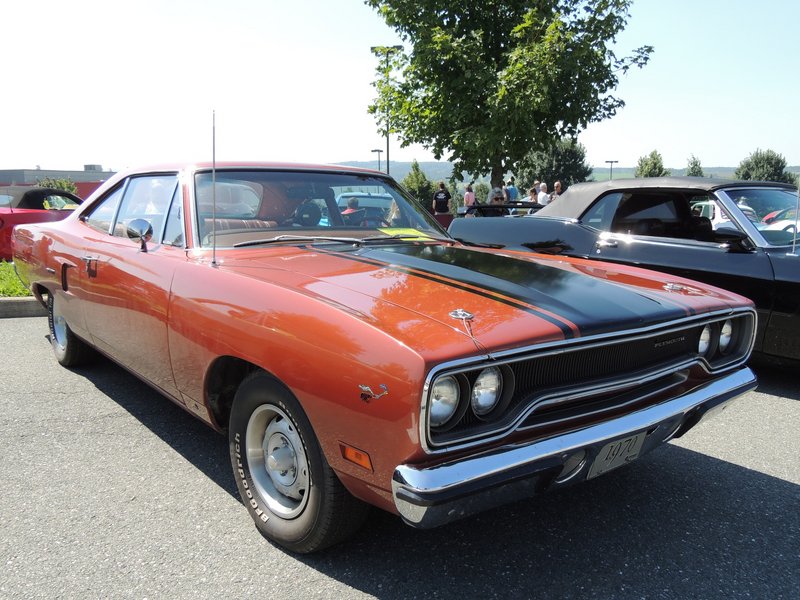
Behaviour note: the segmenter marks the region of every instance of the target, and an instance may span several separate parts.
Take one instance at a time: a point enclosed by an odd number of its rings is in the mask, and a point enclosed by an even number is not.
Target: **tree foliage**
[[[664,168],[662,157],[658,151],[653,150],[650,154],[639,158],[634,175],[636,178],[655,177],[662,177],[671,175],[671,170]]]
[[[787,164],[785,158],[780,154],[768,149],[763,151],[757,148],[754,152],[741,162],[735,173],[735,178],[743,180],[755,180],[780,182],[797,184],[797,176],[790,172],[786,171]]]
[[[692,154],[688,160],[686,174],[687,176],[696,177],[706,177],[703,170],[699,159]]]
[[[549,140],[573,137],[590,123],[613,116],[625,102],[611,94],[620,76],[633,66],[645,66],[653,47],[644,45],[619,59],[611,47],[627,22],[630,0],[366,0],[411,48],[408,52],[387,53],[378,66],[375,86],[379,95],[369,109],[385,133],[387,118],[392,132],[398,133],[403,146],[418,143],[432,150],[437,160],[446,155],[454,164],[454,177],[461,179],[461,172],[490,174],[492,183],[499,184],[505,172],[516,172],[517,163],[531,150],[544,148]],[[396,71],[400,74],[396,81],[389,76]]]
[[[592,167],[585,162],[586,150],[584,146],[572,138],[563,138],[544,149],[531,151],[521,160],[516,174],[522,191],[532,187],[535,180],[547,182],[550,190],[556,180],[561,181],[564,191],[570,185],[588,180],[592,173]]]
[[[78,193],[77,185],[69,178],[57,178],[45,177],[37,180],[37,184],[39,187],[43,187],[67,191],[74,194]]]
[[[426,207],[429,205],[434,192],[434,185],[427,177],[420,167],[418,162],[414,160],[411,165],[411,169],[407,176],[402,180],[401,184],[417,199]]]

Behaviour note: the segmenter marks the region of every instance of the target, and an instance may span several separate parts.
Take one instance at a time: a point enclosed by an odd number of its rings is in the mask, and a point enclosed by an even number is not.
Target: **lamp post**
[[[382,170],[381,169],[381,153],[384,151],[381,149],[374,149],[370,152],[377,153],[378,157],[377,159],[378,161],[378,171]]]
[[[389,63],[391,55],[404,49],[402,45],[395,45],[393,46],[374,46],[370,48],[372,53],[378,56],[382,54],[385,56],[385,76],[387,87],[389,82]],[[386,150],[387,158],[386,160],[387,174],[389,174],[390,168],[389,147],[390,137],[390,116],[388,103],[387,101],[385,118],[386,140]]]
[[[620,162],[617,160],[606,160],[605,162],[609,164],[610,166],[610,171],[609,180],[613,180],[613,164]]]

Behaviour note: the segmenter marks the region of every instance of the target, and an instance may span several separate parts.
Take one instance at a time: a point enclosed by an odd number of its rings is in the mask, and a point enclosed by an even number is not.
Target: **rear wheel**
[[[54,354],[59,364],[66,367],[74,367],[88,362],[92,355],[92,350],[86,343],[73,334],[60,310],[60,303],[51,292],[48,296],[47,306],[48,310],[48,320],[50,332],[50,340]]]
[[[369,508],[346,491],[327,463],[308,420],[299,403],[287,389],[271,376],[258,372],[247,377],[237,392],[232,406],[229,428],[230,453],[234,475],[241,497],[261,533],[281,546],[300,553],[314,552],[346,539],[360,527]]]

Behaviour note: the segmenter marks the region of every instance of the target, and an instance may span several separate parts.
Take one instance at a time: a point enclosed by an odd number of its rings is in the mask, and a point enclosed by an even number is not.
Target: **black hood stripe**
[[[499,253],[429,244],[406,244],[388,247],[363,247],[346,251],[328,251],[339,256],[425,278],[495,300],[537,316],[559,327],[567,338],[617,331],[621,328],[636,327],[688,316],[697,312],[677,298],[667,298],[650,290],[622,284],[541,262],[521,259]]]
[[[561,319],[526,302],[506,296],[499,292],[490,290],[446,277],[438,273],[415,267],[414,268],[400,265],[390,261],[367,257],[359,254],[344,253],[340,251],[332,251],[315,247],[315,251],[334,255],[341,258],[379,267],[434,282],[477,295],[506,305],[538,317],[559,328],[566,339],[571,339],[579,336],[579,328],[565,319]]]

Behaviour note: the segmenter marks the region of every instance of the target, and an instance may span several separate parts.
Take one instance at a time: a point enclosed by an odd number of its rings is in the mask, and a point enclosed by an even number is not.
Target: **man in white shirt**
[[[541,182],[540,187],[540,191],[538,197],[538,202],[542,205],[547,205],[550,200],[549,194],[547,192],[547,185],[545,182]]]

